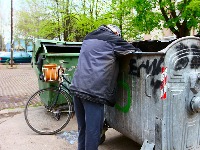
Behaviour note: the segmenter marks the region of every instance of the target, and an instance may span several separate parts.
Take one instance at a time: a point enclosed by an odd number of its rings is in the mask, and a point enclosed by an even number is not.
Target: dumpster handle
[[[147,88],[148,90],[147,86],[149,82],[147,81],[149,81],[148,78],[151,77],[151,74],[148,74],[145,79],[145,92],[146,96],[151,97],[152,95],[147,92]]]

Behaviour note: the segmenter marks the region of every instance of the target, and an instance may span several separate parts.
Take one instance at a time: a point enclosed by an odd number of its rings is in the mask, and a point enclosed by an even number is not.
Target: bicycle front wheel
[[[54,134],[62,130],[69,122],[74,113],[73,108],[72,98],[66,91],[62,90],[59,91],[58,88],[48,88],[37,91],[34,95],[33,94],[26,104],[24,112],[26,122],[31,129],[37,133],[46,135],[53,134]]]

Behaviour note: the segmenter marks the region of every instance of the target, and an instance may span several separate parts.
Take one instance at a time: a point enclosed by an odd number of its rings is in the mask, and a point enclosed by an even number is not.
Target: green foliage
[[[200,16],[200,0],[194,0],[190,2],[186,7],[184,14],[185,18],[186,16],[188,20],[188,26],[189,28],[194,27],[198,29],[199,31]]]
[[[17,34],[27,38],[39,38],[52,39],[54,38],[63,39],[67,41],[81,41],[85,35],[95,29],[102,24],[106,24],[111,23],[111,19],[108,15],[105,10],[106,7],[105,2],[96,0],[90,0],[84,1],[80,4],[75,3],[71,0],[49,0],[43,1],[44,6],[40,4],[41,0],[35,0],[33,1],[27,0],[29,9],[23,9],[17,13],[18,18],[16,26],[18,32],[16,32]]]
[[[157,29],[162,29],[163,27],[168,28],[172,29],[171,30],[178,38],[184,36],[189,35],[189,33],[192,27],[197,28],[198,28],[200,8],[200,0],[182,0],[178,1],[164,0],[150,0],[152,1],[146,0],[126,0],[125,2],[129,4],[129,9],[134,11],[134,17],[132,17],[132,25],[140,31],[140,32],[147,33],[151,31],[156,28]]]
[[[41,32],[43,27],[46,25],[49,27],[47,23],[52,21],[49,18],[49,11],[46,10],[46,3],[42,2],[39,0],[26,0],[27,2],[23,9],[17,12],[16,14],[17,18],[15,27],[16,27],[15,35],[20,35],[26,39],[29,38],[38,38],[42,37],[42,33]]]
[[[24,8],[19,11],[16,18],[18,18],[16,25],[17,30],[16,34],[26,38],[39,38],[52,39],[56,38],[60,40],[62,39],[66,41],[82,41],[86,34],[97,28],[103,24],[115,24],[119,26],[122,31],[123,37],[128,40],[139,38],[142,33],[150,33],[152,30],[157,29],[170,28],[173,33],[178,37],[187,36],[192,27],[199,29],[200,13],[200,0],[182,0],[178,1],[164,0],[106,0],[108,1],[100,0],[26,0],[27,2]]]

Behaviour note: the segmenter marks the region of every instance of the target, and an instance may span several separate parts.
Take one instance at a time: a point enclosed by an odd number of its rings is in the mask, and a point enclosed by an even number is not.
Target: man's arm
[[[114,51],[116,55],[125,55],[136,52],[137,51],[142,51],[138,48],[136,48],[131,44],[129,43],[125,40],[118,36],[113,35],[110,39],[109,42],[110,42],[114,44]]]

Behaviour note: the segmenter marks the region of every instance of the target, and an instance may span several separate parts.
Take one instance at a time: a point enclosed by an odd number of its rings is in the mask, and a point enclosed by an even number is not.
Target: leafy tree
[[[73,31],[71,35],[74,39],[76,41],[82,41],[86,34],[87,34],[98,27],[103,24],[107,24],[112,22],[112,18],[108,17],[108,15],[107,2],[98,0],[85,0],[81,2],[80,1],[79,5],[76,5],[76,7],[72,12],[75,14],[74,17],[75,18],[73,24]]]
[[[200,20],[200,0],[178,0],[180,1],[172,0],[150,0],[152,1],[146,0],[126,0],[126,4],[127,2],[129,4],[129,8],[135,11],[135,17],[132,18],[132,25],[137,27],[139,31],[145,32],[147,33],[151,31],[155,28],[159,28],[162,29],[163,27],[168,28],[174,33],[177,37],[178,38],[189,35],[190,31],[192,27],[197,28]]]
[[[75,4],[73,0],[48,0],[44,1],[38,0],[26,0],[27,2],[26,9],[22,9],[22,10],[18,12],[17,17],[18,18],[16,26],[17,31],[15,35],[20,35],[27,38],[43,38],[50,39],[57,38],[60,40],[62,39],[68,41],[82,41],[83,37],[89,32],[94,29],[101,24],[107,24],[107,22],[111,22],[111,18],[107,17],[106,10],[107,5],[104,1],[96,0],[85,0]]]
[[[95,29],[100,25],[112,23],[117,25],[121,28],[123,37],[126,39],[134,38],[143,33],[148,33],[155,29],[169,28],[177,37],[177,38],[189,35],[191,28],[199,29],[200,9],[200,0],[129,0],[110,0],[106,1],[102,0],[32,0],[26,0],[27,3],[23,9],[19,11],[16,18],[18,18],[16,26],[17,31],[16,34],[26,38],[44,38],[51,39],[56,38],[68,41],[81,41],[86,34]]]
[[[142,33],[142,29],[140,32],[140,29],[137,27],[140,27],[140,25],[134,25],[133,27],[133,23],[134,15],[132,9],[132,1],[122,0],[112,0],[110,15],[109,17],[112,18],[112,23],[119,26],[121,30],[122,34],[122,37],[128,40],[131,40],[131,38],[135,38],[138,35]]]
[[[45,38],[50,39],[53,37],[57,37],[58,34],[56,30],[55,29],[57,25],[51,17],[51,10],[48,9],[48,4],[49,6],[48,0],[47,1],[37,0],[26,0],[26,5],[21,10],[16,13],[17,17],[15,18],[18,18],[16,22],[16,28],[15,35],[20,35],[24,38],[32,38],[30,39],[37,38]]]
[[[93,30],[98,28],[99,26],[103,24],[107,24],[111,23],[111,19],[105,19],[105,16],[101,16],[97,18],[99,19],[95,19],[83,14],[82,15],[78,15],[76,18],[76,22],[74,26],[74,35],[75,41],[82,41],[86,34],[87,34]]]

